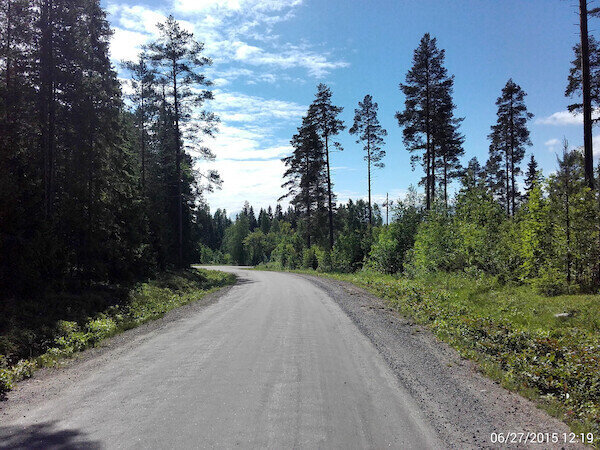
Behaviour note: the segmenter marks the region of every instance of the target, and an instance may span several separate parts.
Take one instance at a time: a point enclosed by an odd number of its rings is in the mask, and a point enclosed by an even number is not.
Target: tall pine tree
[[[367,162],[368,198],[369,224],[373,224],[373,218],[371,196],[371,175],[372,167],[379,168],[383,168],[385,164],[381,161],[385,155],[385,151],[381,148],[384,143],[384,138],[388,133],[380,124],[377,116],[378,104],[374,102],[371,95],[366,95],[362,102],[357,103],[359,107],[355,110],[353,126],[349,130],[350,134],[357,135],[357,143],[363,143],[363,147],[366,153],[364,158]]]
[[[413,155],[411,159],[413,164],[420,160],[426,173],[422,182],[425,186],[426,196],[426,209],[430,208],[436,197],[436,179],[439,162],[442,180],[441,184],[444,191],[444,197],[447,201],[447,186],[450,180],[460,174],[458,158],[463,154],[462,146],[463,138],[457,130],[462,119],[454,118],[454,106],[452,98],[454,76],[449,76],[444,65],[445,51],[437,48],[437,40],[426,33],[413,53],[413,65],[406,75],[406,82],[399,85],[405,97],[405,111],[395,113],[399,126],[403,128],[404,143]],[[416,156],[415,152],[424,152]]]
[[[330,142],[331,139],[345,129],[343,122],[336,117],[343,111],[343,107],[334,106],[331,102],[332,93],[329,87],[322,83],[317,86],[316,98],[310,106],[308,114],[311,120],[314,121],[320,136],[324,143],[327,183],[328,205],[329,247],[331,249],[334,243],[334,224],[333,219],[334,199],[334,195],[332,191],[332,186],[330,168],[330,145],[339,150],[343,150],[339,142]]]
[[[500,182],[504,182],[504,205],[508,216],[514,216],[518,200],[520,196],[517,190],[516,177],[521,173],[520,164],[525,155],[525,146],[530,146],[529,131],[527,127],[527,121],[534,117],[527,110],[524,100],[526,93],[510,78],[496,101],[497,108],[497,123],[491,127],[492,131],[489,136],[491,142],[489,150],[491,159],[498,162],[502,170],[495,173],[497,186]]]
[[[213,98],[212,92],[206,89],[212,84],[200,70],[213,62],[203,54],[204,44],[193,39],[193,34],[181,28],[173,16],[169,16],[165,22],[158,24],[159,38],[148,46],[149,56],[156,64],[161,74],[168,82],[167,94],[170,98],[174,122],[175,138],[177,202],[178,267],[184,267],[184,192],[182,168],[183,163],[187,172],[192,172],[191,161],[185,149],[192,147],[204,158],[211,159],[215,156],[207,147],[197,144],[203,135],[214,135],[217,118],[213,113],[201,111],[197,114],[197,109],[202,107],[205,101]],[[189,210],[193,205],[193,200],[185,203],[185,217],[188,224],[191,218]],[[219,180],[215,173],[211,171],[208,178],[209,182]]]

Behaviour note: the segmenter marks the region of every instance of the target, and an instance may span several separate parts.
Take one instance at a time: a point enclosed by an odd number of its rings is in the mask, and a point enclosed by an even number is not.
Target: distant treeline
[[[126,63],[125,67],[131,75],[131,95],[123,96],[115,69],[109,59],[109,40],[112,32],[98,0],[69,1],[65,0],[5,0],[0,7],[0,224],[0,287],[4,295],[18,295],[33,291],[39,294],[45,289],[81,288],[92,284],[128,282],[171,267],[181,267],[200,258],[201,235],[213,245],[221,245],[217,230],[211,235],[205,230],[207,209],[200,196],[202,190],[219,181],[217,173],[195,173],[190,151],[202,158],[212,158],[210,151],[200,143],[201,137],[215,133],[216,116],[202,109],[203,102],[211,98],[210,83],[200,70],[212,61],[202,55],[202,46],[171,17],[159,26],[159,38],[147,46],[137,61]],[[218,211],[209,222],[227,221],[225,212]]]

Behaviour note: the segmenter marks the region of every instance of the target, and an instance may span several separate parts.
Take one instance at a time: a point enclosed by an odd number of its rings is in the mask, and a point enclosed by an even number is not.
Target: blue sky
[[[458,116],[465,118],[461,129],[465,136],[465,162],[474,155],[485,163],[488,149],[487,136],[496,117],[495,99],[510,76],[527,92],[526,104],[535,117],[530,123],[532,144],[527,153],[534,153],[545,173],[553,171],[563,135],[574,147],[582,144],[581,119],[565,112],[570,100],[563,95],[574,46],[578,38],[577,13],[572,2],[564,0],[398,0],[394,1],[288,0],[175,0],[157,1],[137,0],[119,1],[103,0],[115,33],[111,45],[111,54],[115,61],[134,58],[139,46],[156,36],[155,23],[171,13],[200,40],[206,42],[206,53],[215,60],[208,72],[215,82],[215,99],[210,106],[222,117],[221,131],[216,140],[206,143],[216,151],[217,160],[210,165],[220,171],[224,181],[222,190],[205,195],[213,211],[219,207],[235,213],[246,199],[257,207],[273,205],[281,194],[282,157],[292,151],[288,143],[321,81],[333,89],[334,103],[345,108],[342,116],[349,129],[357,102],[368,93],[379,103],[380,121],[387,130],[385,168],[376,172],[373,184],[374,199],[381,201],[387,192],[396,199],[421,177],[421,169],[412,170],[394,114],[403,107],[404,99],[398,87],[410,66],[414,49],[425,32],[429,32],[446,51],[446,67],[455,77],[455,100]],[[339,137],[345,151],[332,155],[333,179],[339,201],[366,196],[366,169],[361,146],[346,131]],[[592,34],[600,27],[600,20],[593,18],[590,27]]]

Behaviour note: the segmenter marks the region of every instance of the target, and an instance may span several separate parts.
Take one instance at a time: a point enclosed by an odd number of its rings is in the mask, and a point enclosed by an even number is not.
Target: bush
[[[318,266],[318,260],[317,256],[318,248],[315,246],[311,246],[310,248],[306,248],[303,250],[302,261],[302,267],[306,269],[311,269],[316,270]]]
[[[573,286],[568,286],[565,273],[564,272],[554,267],[549,267],[545,266],[540,269],[538,277],[530,280],[531,284],[538,293],[549,296],[556,296],[567,293],[570,288],[576,290],[578,289]]]
[[[320,252],[318,256],[318,270],[321,272],[331,272],[333,269],[333,262],[331,252],[330,250],[325,250]]]

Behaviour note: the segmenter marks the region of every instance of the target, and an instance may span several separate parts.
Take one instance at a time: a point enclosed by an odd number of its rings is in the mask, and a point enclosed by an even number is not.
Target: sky
[[[388,133],[385,143],[385,168],[375,171],[372,187],[375,202],[382,202],[387,192],[392,200],[401,197],[411,184],[416,185],[423,174],[420,166],[412,170],[409,153],[402,142],[402,131],[393,115],[404,107],[404,98],[398,87],[410,68],[414,50],[424,33],[430,33],[446,52],[446,67],[455,77],[456,116],[465,118],[460,128],[465,137],[465,163],[475,155],[483,165],[487,158],[490,127],[496,120],[496,99],[510,77],[527,92],[526,105],[534,117],[529,124],[532,146],[527,149],[526,161],[532,152],[546,175],[555,170],[557,152],[561,151],[562,139],[566,137],[571,147],[583,145],[582,118],[566,112],[571,100],[564,95],[574,45],[578,39],[578,16],[574,0],[359,0],[350,2],[346,0],[101,0],[114,31],[110,55],[116,67],[121,60],[134,60],[141,46],[157,37],[156,24],[171,13],[196,39],[205,43],[205,52],[214,62],[205,72],[213,81],[214,100],[206,105],[222,119],[216,139],[204,142],[216,153],[216,161],[200,166],[218,169],[223,180],[222,189],[204,195],[213,211],[223,207],[231,214],[240,210],[246,199],[257,209],[275,204],[284,191],[281,187],[284,168],[281,158],[292,152],[289,142],[314,96],[317,84],[323,82],[332,88],[334,104],[345,108],[341,116],[348,128],[338,136],[344,150],[331,155],[333,183],[339,202],[367,197],[366,166],[363,149],[348,132],[359,100],[369,93],[379,105],[379,120]],[[600,19],[590,19],[590,34],[600,31]],[[596,162],[600,153],[600,131],[595,147]]]

